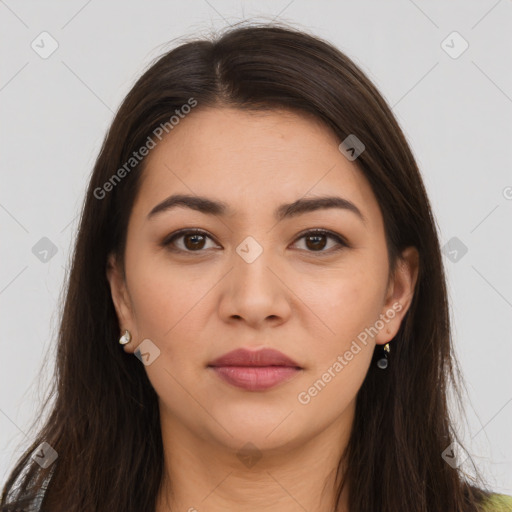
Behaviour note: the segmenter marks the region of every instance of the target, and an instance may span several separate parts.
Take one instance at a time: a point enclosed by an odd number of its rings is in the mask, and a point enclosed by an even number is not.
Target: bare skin
[[[156,512],[181,511],[218,512],[222,511],[321,512],[332,509],[335,471],[350,434],[354,416],[356,395],[366,376],[376,344],[385,344],[394,337],[411,302],[418,269],[418,254],[415,248],[406,248],[395,279],[388,282],[388,261],[382,214],[369,184],[355,164],[344,157],[334,134],[313,118],[282,111],[255,113],[220,107],[194,111],[184,119],[148,154],[143,183],[130,216],[125,257],[126,278],[112,256],[107,274],[121,330],[129,329],[133,339],[123,349],[132,355],[142,341],[148,338],[161,352],[145,369],[159,399],[166,474],[157,499]],[[264,391],[247,391],[221,380],[207,363],[239,346],[251,349],[273,347],[295,360],[303,368],[290,379]],[[365,220],[348,209],[324,208],[276,221],[274,210],[284,203],[321,196],[340,196],[357,205]],[[224,201],[233,211],[232,215],[213,215],[178,206],[147,218],[150,211],[167,197],[178,193]],[[332,368],[351,348],[358,335],[384,317],[384,326],[366,340],[339,372]],[[184,235],[166,247],[160,245],[169,235],[182,228],[201,229],[207,236]],[[246,237],[253,237],[263,252],[250,263],[237,250],[240,245],[254,255],[255,246],[244,244]],[[323,228],[341,236],[349,245],[345,247],[326,234],[313,241],[307,231]],[[342,512],[348,512],[348,487],[342,493]],[[326,384],[316,392],[307,392],[319,378]]]

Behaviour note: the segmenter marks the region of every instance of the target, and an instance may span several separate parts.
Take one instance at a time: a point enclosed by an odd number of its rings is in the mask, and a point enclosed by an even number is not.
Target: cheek
[[[127,258],[128,278],[128,285],[132,307],[133,316],[138,334],[142,338],[149,338],[161,347],[162,335],[176,323],[172,312],[176,309],[169,306],[180,303],[177,299],[179,287],[173,280],[173,274],[167,270],[145,251],[131,251],[127,251],[131,257]]]
[[[175,306],[181,303],[178,300],[179,288],[166,276],[158,272],[158,269],[146,267],[148,268],[141,268],[139,272],[134,274],[134,281],[132,287],[133,295],[132,300],[134,313],[140,332],[146,337],[152,337],[159,338],[177,322],[174,318],[179,312]]]
[[[132,266],[129,283],[134,314],[140,335],[155,340],[158,344],[169,345],[171,340],[191,337],[194,326],[193,317],[200,314],[201,309],[206,303],[205,298],[214,286],[216,281],[212,276],[211,280],[199,266],[182,269],[168,261],[161,254],[157,257],[142,253],[132,261],[137,263]]]
[[[382,304],[385,282],[385,277],[381,268],[377,266],[359,264],[349,267],[338,273],[318,287],[318,292],[312,307],[313,311],[319,311],[319,316],[329,329],[322,329],[321,343],[317,347],[316,359],[321,365],[326,366],[339,355],[350,349],[353,341],[357,340],[361,349],[360,354],[364,352],[371,355],[373,348],[373,344],[366,330],[375,324],[382,310]],[[318,372],[323,369],[318,367]]]
[[[318,306],[323,305],[320,310],[322,319],[332,332],[325,336],[316,345],[312,356],[311,377],[301,391],[299,398],[300,404],[309,404],[306,409],[309,417],[316,417],[327,414],[333,418],[340,414],[355,397],[366,376],[374,350],[374,344],[370,327],[374,326],[381,312],[382,300],[382,281],[373,273],[363,270],[348,272],[343,277],[337,276],[336,285],[324,286],[322,294],[318,296]]]

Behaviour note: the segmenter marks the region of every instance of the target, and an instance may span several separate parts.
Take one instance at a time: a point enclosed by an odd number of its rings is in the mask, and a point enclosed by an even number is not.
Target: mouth
[[[261,391],[272,388],[291,379],[302,372],[303,368],[285,354],[273,349],[266,348],[256,351],[252,351],[245,349],[238,349],[224,355],[208,364],[209,368],[222,380],[234,386],[250,391]]]
[[[262,391],[271,388],[292,378],[302,371],[300,368],[279,366],[258,367],[240,366],[242,367],[230,366],[216,366],[210,368],[224,381],[234,386],[250,391]]]

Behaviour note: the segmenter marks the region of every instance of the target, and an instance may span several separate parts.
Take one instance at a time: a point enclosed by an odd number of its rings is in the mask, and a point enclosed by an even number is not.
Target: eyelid
[[[298,234],[295,240],[296,241],[308,234],[311,235],[322,234],[332,238],[336,240],[340,244],[348,247],[350,246],[347,240],[341,235],[333,231],[323,228],[308,228]],[[317,251],[320,252],[329,252],[327,251]],[[313,250],[308,252],[314,252]]]
[[[299,233],[294,240],[295,243],[307,235],[324,235],[335,240],[339,247],[325,251],[304,251],[312,254],[325,255],[332,254],[344,248],[348,248],[351,246],[342,235],[324,228],[309,228]],[[172,243],[181,236],[197,234],[209,238],[219,246],[214,237],[204,230],[197,228],[184,228],[170,234],[164,238],[160,245],[164,247],[172,246]],[[185,253],[189,254],[207,252],[203,250],[192,251],[173,248],[169,250],[176,252]]]
[[[179,238],[181,236],[187,235],[191,234],[191,235],[195,234],[202,235],[212,240],[219,245],[214,238],[207,232],[203,230],[196,228],[184,228],[179,230],[172,233],[164,238],[160,245],[166,247],[172,245],[175,239]],[[186,252],[190,253],[197,252],[203,252],[205,251],[185,251],[178,249],[175,250],[178,252]]]

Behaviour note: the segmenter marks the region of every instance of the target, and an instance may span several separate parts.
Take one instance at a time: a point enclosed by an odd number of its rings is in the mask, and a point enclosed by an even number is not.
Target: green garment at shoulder
[[[496,494],[491,495],[489,499],[484,502],[483,512],[512,512],[512,496],[507,495],[503,494],[498,494],[494,493]]]

